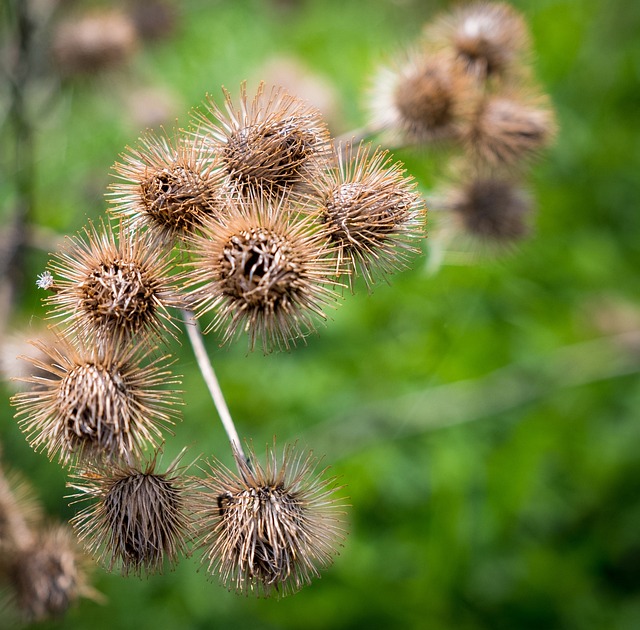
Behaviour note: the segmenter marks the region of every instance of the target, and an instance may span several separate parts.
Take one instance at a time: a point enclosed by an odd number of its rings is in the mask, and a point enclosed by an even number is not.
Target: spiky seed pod
[[[62,616],[81,596],[95,597],[95,593],[88,585],[85,563],[75,547],[71,532],[66,526],[54,526],[38,531],[31,544],[12,555],[7,571],[12,598],[22,617],[28,622],[38,622]]]
[[[289,445],[279,459],[275,449],[267,449],[266,465],[262,467],[251,450],[248,454],[249,463],[236,453],[237,475],[219,462],[211,464],[208,476],[203,481],[206,491],[203,495],[195,530],[210,573],[218,575],[223,584],[239,593],[268,596],[275,592],[283,595],[297,591],[318,575],[320,569],[329,566],[345,536],[343,527],[344,503],[336,494],[335,478],[322,478],[325,471],[317,472],[317,461],[311,454],[297,453]]]
[[[397,142],[416,144],[455,140],[466,127],[476,105],[478,94],[474,79],[465,71],[464,65],[446,51],[433,52],[425,51],[412,51],[404,63],[381,69],[374,81],[369,100],[370,125],[373,129],[389,132]]]
[[[221,331],[223,344],[243,330],[248,334],[250,350],[259,340],[265,353],[274,348],[288,348],[294,340],[314,330],[314,316],[325,319],[324,308],[336,304],[338,296],[326,286],[336,283],[332,278],[336,267],[335,254],[321,228],[308,216],[298,216],[284,197],[275,204],[261,197],[251,198],[240,204],[230,204],[218,219],[205,227],[202,234],[193,238],[192,247],[194,268],[187,286],[193,299],[198,318],[215,309],[215,317],[206,329]]]
[[[64,75],[88,75],[123,65],[133,54],[137,48],[138,40],[136,29],[131,17],[123,11],[114,9],[106,11],[89,11],[62,21],[56,26],[53,38],[52,53],[57,66]]]
[[[94,346],[89,350],[84,344],[74,344],[59,337],[58,343],[50,345],[40,341],[33,342],[36,347],[51,359],[47,361],[24,357],[46,375],[29,377],[26,381],[37,386],[34,390],[17,393],[12,400],[17,409],[16,417],[30,444],[37,451],[45,450],[50,458],[58,457],[63,465],[75,459],[129,458],[140,453],[146,444],[157,445],[162,436],[162,430],[167,430],[177,413],[174,407],[179,401],[175,391],[168,388],[178,383],[167,367],[169,357],[149,359],[150,350],[142,345],[117,343],[101,348]]]
[[[466,129],[462,136],[463,143],[471,157],[477,162],[496,167],[516,168],[525,165],[551,143],[555,137],[556,127],[554,112],[545,96],[536,97],[516,92],[488,95],[479,105],[470,126]]]
[[[181,298],[173,287],[170,274],[173,264],[169,254],[156,246],[150,233],[121,229],[117,238],[111,226],[103,224],[100,230],[92,223],[84,232],[68,239],[65,247],[53,257],[48,267],[54,277],[53,292],[46,300],[52,308],[49,316],[62,318],[62,323],[69,326],[70,331],[108,346],[117,338],[129,339],[149,334],[158,339],[163,331],[173,334],[169,325],[176,327],[167,308],[182,306]]]
[[[118,566],[123,575],[141,575],[162,571],[165,559],[171,566],[175,565],[180,555],[186,552],[187,542],[191,539],[190,520],[195,482],[184,475],[179,465],[180,456],[171,463],[165,473],[156,472],[157,455],[146,465],[138,463],[121,466],[91,466],[76,471],[75,480],[68,485],[76,490],[75,502],[89,502],[71,521],[88,552],[110,571]]]
[[[242,83],[239,108],[235,107],[228,91],[224,90],[225,100],[224,111],[211,98],[205,103],[206,111],[195,116],[196,135],[210,142],[213,149],[219,156],[236,190],[242,193],[263,194],[277,194],[297,188],[325,163],[330,149],[330,135],[319,111],[297,98],[278,88],[273,88],[267,95],[264,84],[260,84],[254,98],[250,102],[247,94],[246,85]]]
[[[501,176],[481,176],[467,180],[449,193],[448,207],[452,210],[459,221],[462,231],[479,242],[490,245],[510,245],[526,237],[530,232],[530,222],[533,208],[531,199],[515,180]]]
[[[361,273],[370,287],[374,280],[377,271],[383,274],[391,273],[402,266],[409,255],[416,252],[420,239],[424,237],[426,209],[424,201],[416,191],[416,181],[405,173],[402,164],[393,160],[386,151],[378,149],[372,151],[369,145],[359,145],[357,150],[349,145],[345,151],[339,151],[335,165],[312,182],[317,199],[319,218],[326,228],[330,240],[337,248],[336,275],[347,269],[351,283],[356,273]]]
[[[425,38],[429,43],[452,48],[470,73],[482,80],[498,77],[503,78],[522,72],[523,63],[530,46],[530,39],[526,23],[522,15],[507,3],[481,1],[458,7],[447,13],[443,13],[425,27],[424,32]]]
[[[119,181],[110,186],[109,198],[113,206],[111,212],[125,219],[126,223],[136,228],[142,226],[148,227],[161,244],[172,244],[176,239],[192,232],[210,215],[216,211],[224,190],[224,175],[209,150],[196,138],[179,135],[173,137],[149,132],[140,139],[138,146],[121,155],[121,161],[116,163],[113,168]]]

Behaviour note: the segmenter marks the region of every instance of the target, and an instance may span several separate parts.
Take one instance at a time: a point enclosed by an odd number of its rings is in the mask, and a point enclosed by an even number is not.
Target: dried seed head
[[[162,331],[171,332],[167,325],[173,323],[168,307],[179,307],[183,303],[168,278],[173,262],[168,253],[158,248],[149,233],[122,229],[118,239],[109,225],[103,225],[100,232],[92,223],[81,235],[69,238],[66,247],[51,259],[49,267],[55,278],[56,291],[45,300],[52,306],[51,316],[63,317],[63,323],[68,324],[71,331],[101,343],[109,344],[117,337],[128,339],[149,333],[157,337]]]
[[[191,536],[189,515],[191,508],[193,482],[184,476],[179,467],[179,458],[173,461],[165,473],[155,472],[157,456],[146,466],[139,464],[120,467],[91,467],[76,472],[74,482],[68,485],[79,492],[72,497],[79,501],[90,502],[71,521],[88,552],[96,557],[110,571],[119,566],[123,575],[161,572],[165,558],[171,566],[176,564],[179,556],[186,551],[186,545]]]
[[[197,130],[196,135],[211,143],[213,149],[220,157],[234,187],[240,192],[257,194],[274,193],[279,194],[287,190],[295,189],[318,170],[326,160],[329,151],[330,135],[320,113],[313,107],[279,89],[273,89],[269,95],[265,94],[264,84],[260,84],[255,97],[249,103],[244,83],[241,88],[239,110],[234,107],[230,94],[225,90],[225,112],[210,99],[206,103],[206,112],[196,117]]]
[[[445,51],[432,53],[421,51],[411,53],[409,60],[400,67],[381,69],[371,90],[370,109],[371,126],[377,130],[386,130],[399,137],[399,141],[411,143],[426,143],[455,140],[468,123],[478,97],[477,89],[472,78],[465,70],[462,64]]]
[[[56,526],[38,532],[29,546],[20,550],[12,556],[7,571],[13,599],[24,620],[28,622],[37,622],[62,616],[79,597],[93,594],[87,583],[83,560],[76,550],[71,533],[66,526]]]
[[[46,362],[35,358],[23,357],[46,375],[29,377],[24,381],[38,386],[36,390],[17,393],[11,401],[16,407],[20,425],[32,447],[37,451],[45,450],[50,458],[58,457],[63,465],[76,458],[128,458],[141,452],[147,442],[155,446],[161,437],[161,429],[167,429],[176,413],[172,406],[178,402],[176,392],[162,388],[177,383],[166,366],[169,357],[153,360],[145,364],[149,356],[149,350],[143,350],[141,345],[116,343],[104,349],[93,347],[90,351],[84,346],[75,347],[60,338],[54,346],[36,341],[33,345],[50,358]]]
[[[508,4],[496,2],[476,2],[455,9],[450,13],[443,14],[425,28],[425,37],[429,43],[451,47],[470,73],[483,80],[488,78],[499,77],[503,78],[513,73],[521,71],[522,58],[529,48],[529,36],[527,26],[523,16]]]
[[[507,245],[514,243],[526,237],[530,232],[530,220],[533,209],[531,199],[516,181],[497,176],[492,177],[480,177],[469,180],[458,189],[450,193],[449,206],[459,219],[463,231],[477,240],[488,244]]]
[[[335,478],[323,479],[317,469],[317,460],[310,454],[298,454],[288,446],[279,461],[274,449],[268,449],[266,467],[257,462],[253,452],[249,453],[250,464],[236,454],[238,475],[217,462],[211,465],[210,474],[204,481],[207,492],[203,495],[199,521],[195,526],[210,574],[218,574],[222,584],[240,593],[268,596],[275,592],[285,595],[296,591],[319,575],[319,569],[329,566],[345,534],[342,523],[344,504],[336,495]]]
[[[402,267],[407,256],[416,252],[419,239],[424,238],[424,222],[426,211],[424,201],[416,191],[416,183],[410,176],[406,176],[401,163],[392,161],[387,152],[377,149],[372,152],[369,146],[360,145],[356,151],[350,146],[343,152],[339,152],[338,160],[333,168],[327,170],[312,183],[319,205],[319,218],[326,228],[330,241],[335,244],[338,253],[336,273],[348,270],[350,282],[356,272],[362,273],[369,287],[374,281],[375,272],[390,273]]]
[[[194,231],[210,215],[217,211],[223,191],[223,173],[217,168],[212,155],[203,145],[202,141],[177,135],[174,139],[151,132],[141,138],[138,146],[121,156],[121,162],[114,164],[114,169],[121,182],[112,184],[109,193],[113,213],[124,218],[132,227],[146,226],[162,244],[170,244],[177,237],[181,237]]]
[[[324,285],[333,283],[331,278],[336,266],[335,257],[321,229],[308,217],[298,217],[285,198],[272,205],[267,199],[251,199],[240,205],[230,205],[217,222],[211,223],[193,241],[194,267],[190,283],[198,317],[216,309],[216,316],[208,328],[223,331],[223,343],[231,339],[241,330],[248,332],[250,349],[259,339],[265,352],[275,347],[288,348],[292,340],[314,330],[313,315],[325,318],[323,308],[336,302],[337,296]]]
[[[491,166],[516,167],[536,156],[553,141],[556,131],[555,115],[546,97],[530,97],[514,93],[512,94],[498,94],[486,97],[479,106],[471,124],[462,136],[462,140],[472,157],[478,162],[483,162]]]
[[[54,59],[61,72],[66,75],[89,75],[122,65],[130,58],[137,48],[138,40],[135,26],[128,13],[115,9],[107,11],[89,11],[62,21],[57,26],[54,34],[52,49]]]

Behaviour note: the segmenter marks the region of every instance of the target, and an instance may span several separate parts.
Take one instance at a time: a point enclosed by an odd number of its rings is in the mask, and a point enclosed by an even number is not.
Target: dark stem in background
[[[13,33],[14,47],[7,71],[10,91],[10,104],[8,121],[14,142],[12,159],[8,156],[8,164],[13,163],[14,183],[14,204],[7,226],[4,231],[3,246],[0,254],[0,330],[4,329],[13,305],[20,296],[24,279],[25,248],[27,240],[27,225],[32,215],[35,202],[35,167],[34,130],[28,107],[28,92],[33,74],[33,60],[35,20],[30,11],[30,3],[26,0],[11,0],[8,4],[9,20]]]

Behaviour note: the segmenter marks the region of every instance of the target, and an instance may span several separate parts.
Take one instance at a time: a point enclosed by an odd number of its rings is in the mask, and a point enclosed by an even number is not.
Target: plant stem
[[[218,414],[232,446],[234,454],[246,460],[239,437],[214,370],[204,344],[200,327],[198,322],[190,311],[182,310],[182,317],[200,370],[209,390]]]

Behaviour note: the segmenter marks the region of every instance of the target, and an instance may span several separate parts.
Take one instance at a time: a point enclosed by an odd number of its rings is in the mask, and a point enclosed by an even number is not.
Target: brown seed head
[[[406,174],[401,163],[393,161],[386,151],[378,149],[374,151],[367,145],[360,145],[356,151],[349,145],[345,151],[340,151],[335,165],[312,182],[319,205],[319,219],[325,226],[330,240],[337,247],[336,274],[346,269],[351,283],[356,272],[361,273],[369,286],[374,282],[375,272],[390,273],[403,266],[407,257],[417,251],[416,244],[425,236],[424,223],[426,212],[424,201],[416,191],[416,181]]]
[[[545,97],[531,97],[515,93],[488,95],[480,104],[471,124],[462,136],[463,143],[474,160],[495,167],[518,167],[535,157],[554,140],[556,128],[554,112]]]
[[[150,354],[141,345],[116,343],[104,349],[93,347],[89,350],[83,344],[76,347],[60,338],[55,346],[36,341],[34,345],[51,359],[47,361],[24,357],[45,374],[24,379],[38,387],[33,390],[16,394],[12,400],[16,407],[20,425],[32,447],[37,451],[46,450],[50,458],[58,457],[63,465],[74,459],[128,458],[139,453],[147,443],[155,445],[176,414],[172,407],[177,403],[176,392],[162,388],[177,383],[166,366],[169,357],[153,360],[145,364]]]
[[[83,14],[65,19],[57,25],[54,33],[52,49],[54,59],[61,72],[66,75],[88,75],[120,66],[130,58],[137,48],[138,40],[135,26],[129,15],[117,9],[106,11],[89,11]]]
[[[234,186],[240,193],[265,194],[278,194],[297,188],[325,162],[329,151],[330,135],[319,111],[280,89],[274,88],[267,96],[263,83],[259,87],[255,97],[249,102],[244,83],[241,88],[239,109],[234,106],[230,94],[225,90],[225,112],[210,98],[205,105],[207,112],[196,117],[196,135],[209,142],[220,159]]]
[[[448,13],[440,14],[433,23],[427,25],[424,32],[426,40],[431,44],[451,47],[470,73],[482,80],[495,77],[505,78],[511,74],[521,72],[524,53],[529,51],[529,36],[526,23],[522,15],[507,3],[482,1],[459,7]]]
[[[193,482],[185,477],[179,469],[179,458],[173,461],[165,473],[155,472],[157,455],[147,466],[136,464],[120,467],[92,467],[77,471],[74,482],[68,485],[79,492],[72,497],[79,501],[91,502],[72,519],[73,525],[88,551],[98,559],[110,571],[118,565],[123,575],[134,574],[138,575],[154,573],[162,570],[165,558],[172,567],[184,551],[191,536],[189,519]]]
[[[381,69],[371,93],[370,107],[372,128],[379,130],[387,130],[399,137],[399,141],[410,143],[426,143],[455,140],[468,123],[478,97],[477,89],[472,78],[466,72],[462,64],[446,51],[435,52],[419,51],[410,54],[409,60],[399,67]]]
[[[80,596],[89,595],[93,592],[88,586],[82,559],[76,551],[71,533],[66,526],[56,526],[39,531],[29,546],[20,550],[12,557],[7,571],[13,599],[24,620],[28,622],[37,622],[62,616]]]
[[[526,237],[530,232],[530,220],[533,209],[531,200],[519,184],[513,180],[499,176],[472,178],[451,194],[450,206],[459,219],[463,230],[475,239],[488,244],[507,245],[514,243]]]
[[[72,331],[103,344],[110,344],[117,338],[131,339],[135,336],[150,333],[158,337],[162,331],[171,332],[167,325],[173,322],[167,307],[180,307],[182,302],[169,279],[172,262],[168,252],[158,248],[149,232],[143,232],[121,229],[118,239],[109,225],[102,225],[100,232],[92,223],[81,235],[69,238],[66,247],[51,259],[49,268],[55,278],[54,293],[45,300],[53,307],[50,315],[62,318]]]
[[[342,523],[344,503],[336,496],[335,478],[325,479],[317,471],[317,460],[310,454],[298,454],[288,446],[279,461],[274,449],[268,449],[266,466],[260,466],[253,452],[249,452],[249,463],[236,454],[238,475],[217,462],[211,465],[210,474],[204,481],[207,492],[203,494],[199,521],[195,524],[210,574],[217,574],[224,585],[240,593],[269,597],[274,591],[283,595],[297,591],[319,574],[319,569],[329,566],[345,534]]]
[[[250,349],[260,340],[265,353],[274,347],[288,348],[292,340],[314,330],[313,315],[325,318],[323,307],[336,302],[337,296],[324,285],[334,284],[335,256],[321,228],[309,217],[300,217],[284,198],[275,203],[260,198],[229,206],[216,222],[210,224],[192,242],[195,270],[189,277],[198,318],[211,310],[216,310],[216,317],[208,328],[223,331],[223,342],[230,340],[241,330],[248,332]]]
[[[111,185],[109,193],[113,214],[124,217],[128,225],[148,227],[161,244],[170,244],[178,237],[185,236],[199,227],[206,218],[217,211],[224,188],[224,175],[201,140],[184,136],[169,137],[150,132],[141,138],[138,146],[121,156],[121,161],[113,166],[120,182]]]

